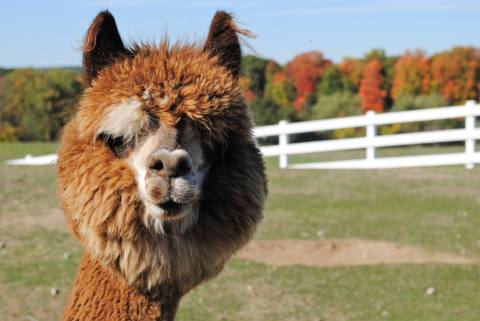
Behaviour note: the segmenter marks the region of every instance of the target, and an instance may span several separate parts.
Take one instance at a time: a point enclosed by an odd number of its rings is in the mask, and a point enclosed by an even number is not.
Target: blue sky
[[[128,42],[135,39],[159,40],[166,31],[171,39],[188,37],[193,40],[204,40],[212,16],[216,10],[223,9],[234,13],[240,26],[251,30],[258,35],[257,39],[248,41],[258,54],[284,63],[299,53],[311,50],[320,50],[329,58],[337,62],[346,56],[360,56],[373,48],[384,48],[388,54],[400,54],[406,50],[419,48],[431,53],[459,45],[471,45],[480,47],[480,0],[405,0],[401,1],[381,0],[296,0],[247,0],[239,1],[217,0],[77,0],[15,0],[3,2],[0,7],[0,66],[7,67],[80,65],[81,59],[80,49],[83,36],[93,18],[100,10],[109,9],[115,16],[124,41]]]

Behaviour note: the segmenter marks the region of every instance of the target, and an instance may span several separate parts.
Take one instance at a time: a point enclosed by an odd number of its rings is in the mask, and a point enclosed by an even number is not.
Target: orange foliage
[[[473,99],[478,98],[478,85],[477,80],[479,76],[479,63],[480,55],[478,49],[471,47],[457,47],[449,51],[440,53],[432,57],[432,65],[431,69],[432,77],[432,87],[437,89],[448,102],[453,103],[460,103],[468,99]]]
[[[360,84],[359,95],[361,99],[361,106],[364,111],[371,110],[378,112],[384,112],[384,100],[386,96],[386,92],[383,88],[384,82],[384,78],[382,74],[382,66],[381,62],[377,59],[373,59],[366,65],[363,74],[363,78]]]
[[[318,81],[325,71],[327,67],[331,65],[331,61],[324,59],[323,54],[318,51],[312,51],[297,56],[290,62],[286,65],[286,75],[292,82],[296,91],[296,98],[294,102],[294,106],[297,110],[301,109],[308,97],[314,92]]]
[[[239,79],[239,86],[241,89],[246,102],[249,103],[253,101],[256,97],[254,92],[251,90],[249,88],[251,80],[248,77],[242,76]]]
[[[394,74],[392,90],[392,97],[395,98],[400,95],[406,94],[416,96],[414,95],[428,94],[430,87],[430,66],[429,59],[421,52],[412,53],[408,52],[398,59],[394,67]]]
[[[246,103],[250,103],[256,98],[257,98],[255,94],[252,90],[248,89],[248,90],[243,91],[243,95]]]
[[[282,71],[278,71],[274,74],[273,78],[273,82],[277,84],[278,84],[282,83],[286,81],[286,76],[284,72]]]
[[[360,85],[361,80],[363,77],[363,72],[365,67],[365,63],[363,60],[350,58],[345,58],[342,62],[339,67],[340,67],[341,72],[346,75],[348,75],[348,77],[354,88],[358,88]]]

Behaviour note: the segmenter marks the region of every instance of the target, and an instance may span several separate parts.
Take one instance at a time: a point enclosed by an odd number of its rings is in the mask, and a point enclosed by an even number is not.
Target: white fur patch
[[[166,96],[161,97],[158,99],[157,100],[157,104],[162,107],[163,106],[167,104],[169,100],[169,96],[168,95],[164,95]]]
[[[146,158],[142,157],[141,153],[134,153],[131,158],[131,164],[134,170],[136,178],[138,189],[139,187],[139,192],[142,198],[145,199],[146,197],[146,193],[145,178],[147,170],[146,165]]]
[[[98,133],[106,133],[114,137],[123,136],[126,141],[132,140],[137,134],[140,129],[144,126],[147,119],[141,108],[143,103],[134,97],[130,97],[121,102],[121,103],[109,106],[102,122],[98,130]]]

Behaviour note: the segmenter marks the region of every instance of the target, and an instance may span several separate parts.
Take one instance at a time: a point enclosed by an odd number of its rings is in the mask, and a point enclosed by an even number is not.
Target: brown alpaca
[[[64,129],[58,159],[58,193],[69,227],[85,248],[63,320],[174,320],[180,298],[196,285],[217,275],[231,256],[249,240],[261,218],[266,192],[266,182],[262,158],[252,136],[251,120],[238,86],[241,55],[237,28],[227,13],[217,12],[212,22],[206,43],[202,46],[184,44],[134,45],[131,49],[124,47],[112,15],[104,11],[95,18],[86,35],[84,46],[84,76],[88,85],[74,117]]]

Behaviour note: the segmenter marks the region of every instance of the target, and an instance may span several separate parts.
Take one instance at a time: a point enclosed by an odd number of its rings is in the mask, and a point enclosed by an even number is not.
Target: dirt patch
[[[372,265],[383,264],[424,264],[431,263],[464,264],[480,263],[480,258],[475,258],[462,256],[441,252],[433,252],[412,246],[408,246],[387,242],[356,239],[333,239],[331,240],[259,240],[249,243],[243,250],[238,253],[237,257],[276,266],[298,265],[326,267],[333,266]]]
[[[30,213],[26,213],[23,215],[13,215],[10,217],[0,217],[1,225],[4,229],[11,231],[16,231],[29,230],[33,228],[42,228],[50,230],[66,230],[67,228],[63,214],[63,213],[60,209],[56,208],[57,209],[52,209],[47,212],[36,213],[33,215]]]

